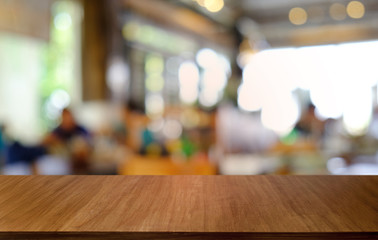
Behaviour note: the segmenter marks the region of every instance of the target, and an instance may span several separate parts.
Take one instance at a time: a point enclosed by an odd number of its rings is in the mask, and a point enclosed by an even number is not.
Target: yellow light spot
[[[295,7],[297,8],[292,8],[289,13],[289,19],[292,24],[297,25],[302,25],[306,23],[307,21],[307,13],[303,8]]]
[[[200,6],[205,7],[205,0],[197,0],[197,2]]]
[[[205,0],[204,3],[205,6],[208,11],[213,12],[219,12],[224,6],[224,1],[222,0]]]
[[[365,13],[365,8],[363,4],[361,2],[357,1],[351,1],[347,6],[347,13],[351,18],[358,19],[363,17]]]
[[[123,37],[127,40],[128,40],[132,41],[136,39],[139,33],[139,27],[137,23],[133,22],[129,22],[129,23],[124,25],[122,31]]]
[[[145,83],[147,89],[152,92],[157,92],[161,91],[164,87],[164,78],[160,75],[156,74],[152,74],[146,78]]]
[[[346,8],[343,4],[339,3],[335,3],[333,4],[332,4],[329,10],[329,13],[332,19],[339,21],[344,20],[346,17]]]

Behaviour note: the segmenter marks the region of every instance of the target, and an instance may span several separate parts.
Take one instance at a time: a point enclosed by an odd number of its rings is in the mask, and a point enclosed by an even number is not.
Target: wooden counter
[[[0,176],[0,238],[7,239],[184,239],[378,239],[378,177],[357,176],[196,176]]]
[[[174,162],[170,157],[162,158],[155,158],[140,156],[135,156],[126,161],[118,167],[118,174],[123,175],[215,175],[217,172],[216,166],[208,161],[200,161]]]

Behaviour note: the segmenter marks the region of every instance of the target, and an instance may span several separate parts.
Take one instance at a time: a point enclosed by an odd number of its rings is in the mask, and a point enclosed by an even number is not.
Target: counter
[[[378,177],[370,176],[0,176],[0,239],[7,239],[184,239],[378,239]]]

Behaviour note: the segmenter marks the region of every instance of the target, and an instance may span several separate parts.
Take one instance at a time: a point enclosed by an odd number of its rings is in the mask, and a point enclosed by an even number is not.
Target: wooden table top
[[[0,176],[0,238],[27,238],[52,239],[63,237],[90,239],[98,238],[127,239],[233,239],[302,239],[325,239],[330,236],[336,239],[367,239],[376,239],[378,231],[378,177],[370,176]]]

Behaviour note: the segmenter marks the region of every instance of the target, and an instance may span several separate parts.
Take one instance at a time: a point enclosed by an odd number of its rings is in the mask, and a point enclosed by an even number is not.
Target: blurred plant
[[[76,51],[78,43],[78,39],[75,35],[77,31],[75,21],[79,20],[78,15],[80,8],[77,3],[70,1],[62,0],[64,1],[56,1],[52,6],[50,41],[43,50],[43,64],[42,77],[40,85],[40,93],[42,105],[41,114],[42,123],[44,128],[50,128],[54,126],[61,110],[69,105],[75,87],[74,80],[77,79],[75,68],[78,59]]]

